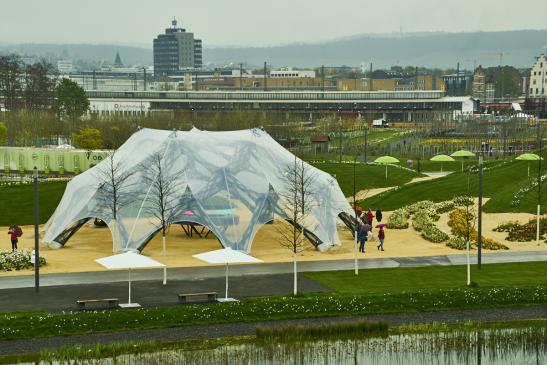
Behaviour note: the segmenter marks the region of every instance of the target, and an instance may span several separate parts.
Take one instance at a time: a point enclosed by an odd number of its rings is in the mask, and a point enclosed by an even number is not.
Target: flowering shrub
[[[452,234],[465,240],[469,231],[469,240],[475,245],[478,239],[478,231],[473,227],[474,216],[472,212],[466,212],[466,210],[462,208],[458,208],[451,212],[449,216],[450,218],[448,224],[451,228]],[[492,239],[483,237],[482,235],[481,240],[483,248],[491,250],[501,250],[499,249],[507,250],[508,247]]]
[[[442,202],[436,203],[434,206],[434,208],[437,214],[441,214],[446,213],[454,209],[455,207],[455,203],[452,201],[444,201]]]
[[[527,223],[522,225],[517,222],[509,222],[501,224],[494,229],[495,231],[502,232],[507,232],[508,234],[506,238],[509,241],[525,242],[532,241],[536,240],[537,229],[536,220],[532,219]],[[543,240],[547,234],[547,218],[541,218],[540,221],[540,239]]]
[[[425,226],[433,224],[432,220],[428,214],[425,210],[419,210],[413,215],[412,220],[412,225],[415,230],[419,232],[421,232],[425,227]]]
[[[473,199],[471,197],[467,196],[457,196],[459,197],[455,197],[453,200],[454,205],[459,206],[464,206],[473,205],[474,203]]]
[[[28,269],[35,267],[31,261],[31,251],[18,250],[13,252],[0,252],[0,270],[7,271]],[[46,265],[46,261],[44,257],[39,257],[39,265],[42,266]]]
[[[446,246],[454,249],[461,250],[465,250],[466,248],[466,243],[464,238],[463,237],[453,236],[446,242]]]
[[[409,214],[407,210],[403,207],[396,210],[389,216],[387,223],[387,227],[393,229],[405,229],[409,227],[408,218],[409,218]]]
[[[423,229],[421,235],[423,238],[431,242],[438,243],[440,243],[448,240],[449,238],[448,234],[447,234],[436,227],[434,223],[430,222],[431,223],[426,224]]]

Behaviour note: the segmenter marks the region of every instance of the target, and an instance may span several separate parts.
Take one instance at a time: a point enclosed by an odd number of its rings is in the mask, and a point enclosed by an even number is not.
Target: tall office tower
[[[195,39],[193,33],[187,32],[182,28],[178,28],[176,18],[172,22],[172,27],[165,30],[165,33],[157,36],[153,42],[154,72],[156,76],[161,76],[182,75],[183,70],[197,69],[202,67],[202,43],[200,39]]]

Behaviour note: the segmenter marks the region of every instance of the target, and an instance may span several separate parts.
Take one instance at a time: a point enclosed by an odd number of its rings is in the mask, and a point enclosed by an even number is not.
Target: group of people
[[[379,244],[377,246],[378,250],[384,251],[384,246],[385,234],[384,227],[385,225],[381,223],[382,219],[382,212],[378,209],[374,215],[370,209],[361,212],[360,216],[362,223],[358,222],[357,235],[357,239],[359,242],[359,252],[365,253],[365,245],[368,239],[372,238],[373,234],[372,230],[374,218],[377,222],[378,223],[376,227],[379,228],[378,235]]]

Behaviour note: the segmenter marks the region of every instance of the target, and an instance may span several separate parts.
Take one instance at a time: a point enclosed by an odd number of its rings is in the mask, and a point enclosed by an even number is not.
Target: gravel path
[[[217,338],[254,335],[257,326],[276,326],[290,324],[310,324],[329,323],[361,319],[386,321],[391,327],[403,324],[440,322],[447,323],[458,323],[468,321],[497,321],[542,318],[547,318],[547,306],[538,306],[534,307],[485,309],[462,311],[412,313],[400,314],[340,317],[257,322],[249,323],[235,323],[212,325],[206,325],[160,329],[132,331],[103,334],[94,334],[27,340],[0,341],[0,356],[25,354],[38,352],[44,348],[54,349],[62,346],[85,345],[125,341],[144,341],[171,342],[195,339],[210,339]]]

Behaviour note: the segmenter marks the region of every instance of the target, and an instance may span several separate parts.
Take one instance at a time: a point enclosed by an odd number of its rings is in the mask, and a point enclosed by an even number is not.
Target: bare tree
[[[112,230],[115,251],[119,251],[120,237],[120,232],[117,231],[117,223],[118,215],[121,209],[126,206],[135,198],[134,194],[130,190],[131,186],[128,181],[137,170],[126,170],[120,160],[115,159],[117,151],[115,150],[104,164],[100,165],[98,169],[98,177],[101,182],[98,188],[98,199],[99,203],[106,212],[106,216],[111,219],[110,229]]]
[[[278,225],[278,231],[281,237],[281,245],[291,250],[293,254],[294,281],[293,288],[294,286],[293,294],[296,295],[298,291],[297,282],[297,255],[304,250],[305,227],[305,223],[313,204],[311,185],[315,176],[310,170],[303,160],[299,160],[295,155],[294,162],[287,166],[285,174],[286,189],[280,194],[282,198],[281,209],[285,212],[287,224]]]
[[[25,85],[23,93],[25,101],[26,109],[34,111],[44,109],[49,109],[53,104],[55,97],[56,73],[52,65],[44,60],[25,67]]]
[[[162,245],[164,264],[165,264],[164,271],[163,284],[166,285],[167,277],[166,238],[169,227],[174,221],[177,214],[177,206],[179,201],[181,185],[180,175],[184,172],[183,170],[173,171],[171,166],[166,166],[165,154],[159,151],[154,153],[145,161],[143,170],[148,171],[143,177],[145,183],[149,187],[145,195],[145,204],[143,208],[144,212],[149,216],[160,222],[162,235]]]
[[[16,109],[19,103],[18,102],[22,92],[22,82],[21,77],[23,65],[20,57],[16,55],[8,55],[6,56],[0,56],[0,95],[3,99],[5,108],[11,111]]]

